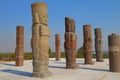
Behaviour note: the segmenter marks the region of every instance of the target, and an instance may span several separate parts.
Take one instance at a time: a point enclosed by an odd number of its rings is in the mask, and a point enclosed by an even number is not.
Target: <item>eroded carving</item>
[[[30,6],[32,6],[32,14],[33,20],[32,18],[33,23],[32,28],[32,35],[31,44],[33,59],[33,75],[31,76],[36,77],[44,78],[52,75],[50,71],[48,69],[49,54],[48,53],[49,49],[49,45],[50,29],[48,27],[48,20],[47,5],[45,3],[39,2],[38,3],[34,3]]]
[[[65,27],[66,25],[65,29],[66,27],[65,38],[64,46],[66,57],[66,68],[69,69],[76,69],[80,67],[76,64],[76,42],[77,38],[75,32],[75,22],[72,18],[66,17],[65,18]]]
[[[84,38],[83,49],[84,49],[83,52],[84,52],[85,64],[94,64],[92,60],[92,50],[93,52],[92,47],[92,36],[91,25],[83,25],[83,34]]]
[[[102,44],[103,46],[102,41],[102,33],[101,28],[96,28],[95,30],[94,28],[95,38],[95,47],[96,57],[96,61],[101,62],[105,61],[103,59],[103,55]]]

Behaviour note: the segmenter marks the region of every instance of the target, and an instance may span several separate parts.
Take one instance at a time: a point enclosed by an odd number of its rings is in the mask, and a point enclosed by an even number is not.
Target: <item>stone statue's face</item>
[[[39,22],[42,24],[48,25],[48,16],[46,15],[40,15],[38,16],[39,18]]]

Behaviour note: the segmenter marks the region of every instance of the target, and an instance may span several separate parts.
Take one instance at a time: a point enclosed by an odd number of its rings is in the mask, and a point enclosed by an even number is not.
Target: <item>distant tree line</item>
[[[8,53],[4,54],[0,53],[0,60],[4,60],[11,61],[15,60],[15,53]],[[77,58],[84,58],[83,47],[82,47],[78,49],[76,55]],[[24,53],[24,59],[27,60],[31,60],[32,58],[32,53],[28,52]],[[51,52],[53,51],[49,48],[49,57],[51,58],[55,58],[55,52]],[[109,51],[104,51],[103,56],[103,58],[108,58],[109,57],[108,52]],[[65,52],[61,52],[61,58],[65,58]],[[93,54],[93,58],[96,58],[96,54]]]

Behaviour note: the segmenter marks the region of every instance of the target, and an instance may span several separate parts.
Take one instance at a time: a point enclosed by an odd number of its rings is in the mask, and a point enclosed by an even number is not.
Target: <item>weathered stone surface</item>
[[[69,69],[76,69],[80,67],[76,64],[76,43],[77,37],[75,33],[75,21],[71,18],[65,17],[65,24],[66,28],[65,37],[64,47],[66,56],[66,68]]]
[[[96,28],[95,30],[94,28],[95,40],[95,47],[96,57],[96,61],[101,62],[105,61],[103,59],[103,55],[102,44],[103,46],[102,39],[102,33],[101,28]]]
[[[32,35],[31,44],[33,59],[33,72],[32,76],[34,77],[38,77],[43,78],[48,77],[52,75],[50,71],[49,72],[48,67],[49,61],[48,63],[49,57],[49,53],[48,55],[49,47],[49,43],[50,31],[48,27],[48,17],[47,6],[46,4],[41,2],[36,2],[38,3],[34,3],[31,5],[32,9],[32,15],[33,19],[31,20],[33,20],[32,31]]]
[[[120,72],[120,35],[112,34],[113,35],[109,35],[108,38],[109,52],[109,67],[111,72]]]
[[[55,43],[56,55],[56,61],[60,61],[61,57],[60,48],[60,34],[56,34],[55,37]]]
[[[15,65],[18,66],[23,66],[24,56],[24,26],[17,26],[16,29],[16,43],[15,56]]]
[[[83,25],[83,31],[84,41],[83,46],[84,52],[85,64],[94,64],[92,61],[92,36],[91,25]]]
[[[65,18],[65,31],[67,32],[71,32],[75,33],[75,22],[72,18],[66,17]]]

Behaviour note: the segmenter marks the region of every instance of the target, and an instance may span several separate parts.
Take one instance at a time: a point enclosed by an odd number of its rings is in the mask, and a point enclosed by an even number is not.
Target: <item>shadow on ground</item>
[[[80,67],[80,69],[91,70],[100,71],[109,72],[109,70],[104,69],[100,69],[90,68]]]
[[[1,63],[4,65],[11,66],[16,66],[13,64],[5,63]]]
[[[15,70],[7,69],[3,69],[5,70],[0,70],[0,71],[13,74],[24,76],[31,77],[32,75],[32,73],[23,71]]]
[[[50,68],[55,68],[66,69],[66,67],[56,66],[47,66]]]

